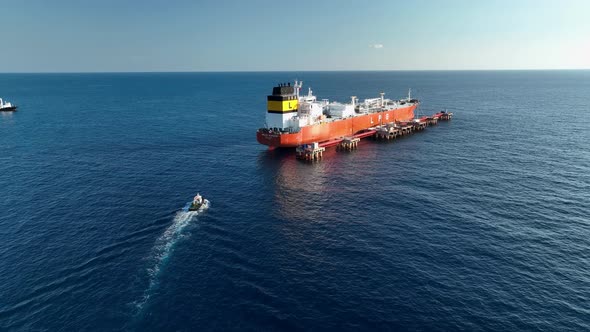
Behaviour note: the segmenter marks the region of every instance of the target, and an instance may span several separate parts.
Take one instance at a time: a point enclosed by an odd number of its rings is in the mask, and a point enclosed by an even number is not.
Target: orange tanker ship
[[[379,125],[399,121],[410,121],[414,119],[414,112],[420,102],[416,99],[412,99],[409,92],[407,98],[396,100],[385,99],[383,92],[379,98],[365,99],[362,103],[353,95],[350,103],[344,104],[326,100],[318,101],[310,89],[306,96],[300,96],[301,82],[295,81],[295,85],[287,84],[280,84],[273,88],[273,93],[267,97],[267,105],[266,126],[257,130],[257,141],[272,148],[283,147],[296,147],[300,145],[325,142],[355,135]]]

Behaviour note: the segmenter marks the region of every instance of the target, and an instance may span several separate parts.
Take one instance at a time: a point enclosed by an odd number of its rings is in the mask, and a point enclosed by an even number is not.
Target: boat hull
[[[187,206],[185,206],[184,211],[187,212],[202,211],[206,209],[208,209],[210,203],[207,199],[203,199],[203,201],[202,202],[197,204],[193,202],[187,203]]]
[[[12,106],[10,107],[4,107],[0,108],[0,112],[15,112],[17,110],[17,106]]]
[[[308,144],[316,142],[320,143],[331,140],[354,135],[367,129],[384,123],[388,123],[398,121],[408,121],[414,119],[414,111],[418,105],[416,104],[403,108],[401,108],[352,117],[332,122],[326,122],[310,126],[302,127],[300,131],[296,133],[281,133],[264,130],[257,131],[257,141],[272,148],[292,147],[296,147],[303,144]]]

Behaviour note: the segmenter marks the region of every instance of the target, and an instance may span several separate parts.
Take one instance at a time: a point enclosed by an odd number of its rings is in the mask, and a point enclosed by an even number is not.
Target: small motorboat
[[[16,105],[13,105],[9,102],[4,102],[1,97],[0,100],[0,112],[5,111],[9,112],[13,112],[16,111],[17,107]]]
[[[208,201],[205,199],[199,194],[197,194],[194,198],[190,205],[188,209],[188,211],[198,211],[203,208],[207,206]]]

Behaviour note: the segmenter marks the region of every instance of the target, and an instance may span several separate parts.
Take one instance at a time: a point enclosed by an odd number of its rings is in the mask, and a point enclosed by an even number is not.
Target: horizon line
[[[313,70],[205,70],[201,71],[197,70],[177,71],[161,71],[157,70],[151,71],[37,71],[29,71],[0,72],[0,74],[130,74],[163,73],[279,73],[302,72],[466,72],[489,71],[585,71],[590,70],[590,68],[530,68],[526,69],[508,68],[503,69],[347,69]]]

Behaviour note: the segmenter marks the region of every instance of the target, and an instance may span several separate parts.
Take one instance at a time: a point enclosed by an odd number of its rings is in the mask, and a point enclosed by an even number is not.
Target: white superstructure
[[[268,112],[266,116],[266,128],[273,130],[284,132],[298,132],[302,127],[316,125],[325,122],[331,122],[352,117],[364,115],[371,113],[387,111],[409,106],[406,104],[414,102],[411,98],[410,91],[407,99],[394,100],[384,98],[384,92],[380,93],[380,97],[376,98],[369,98],[359,102],[357,96],[352,96],[349,103],[330,102],[328,99],[323,99],[319,102],[310,87],[306,95],[299,95],[303,82],[296,80],[293,85],[284,83],[280,84],[273,89],[273,95],[268,96]]]

